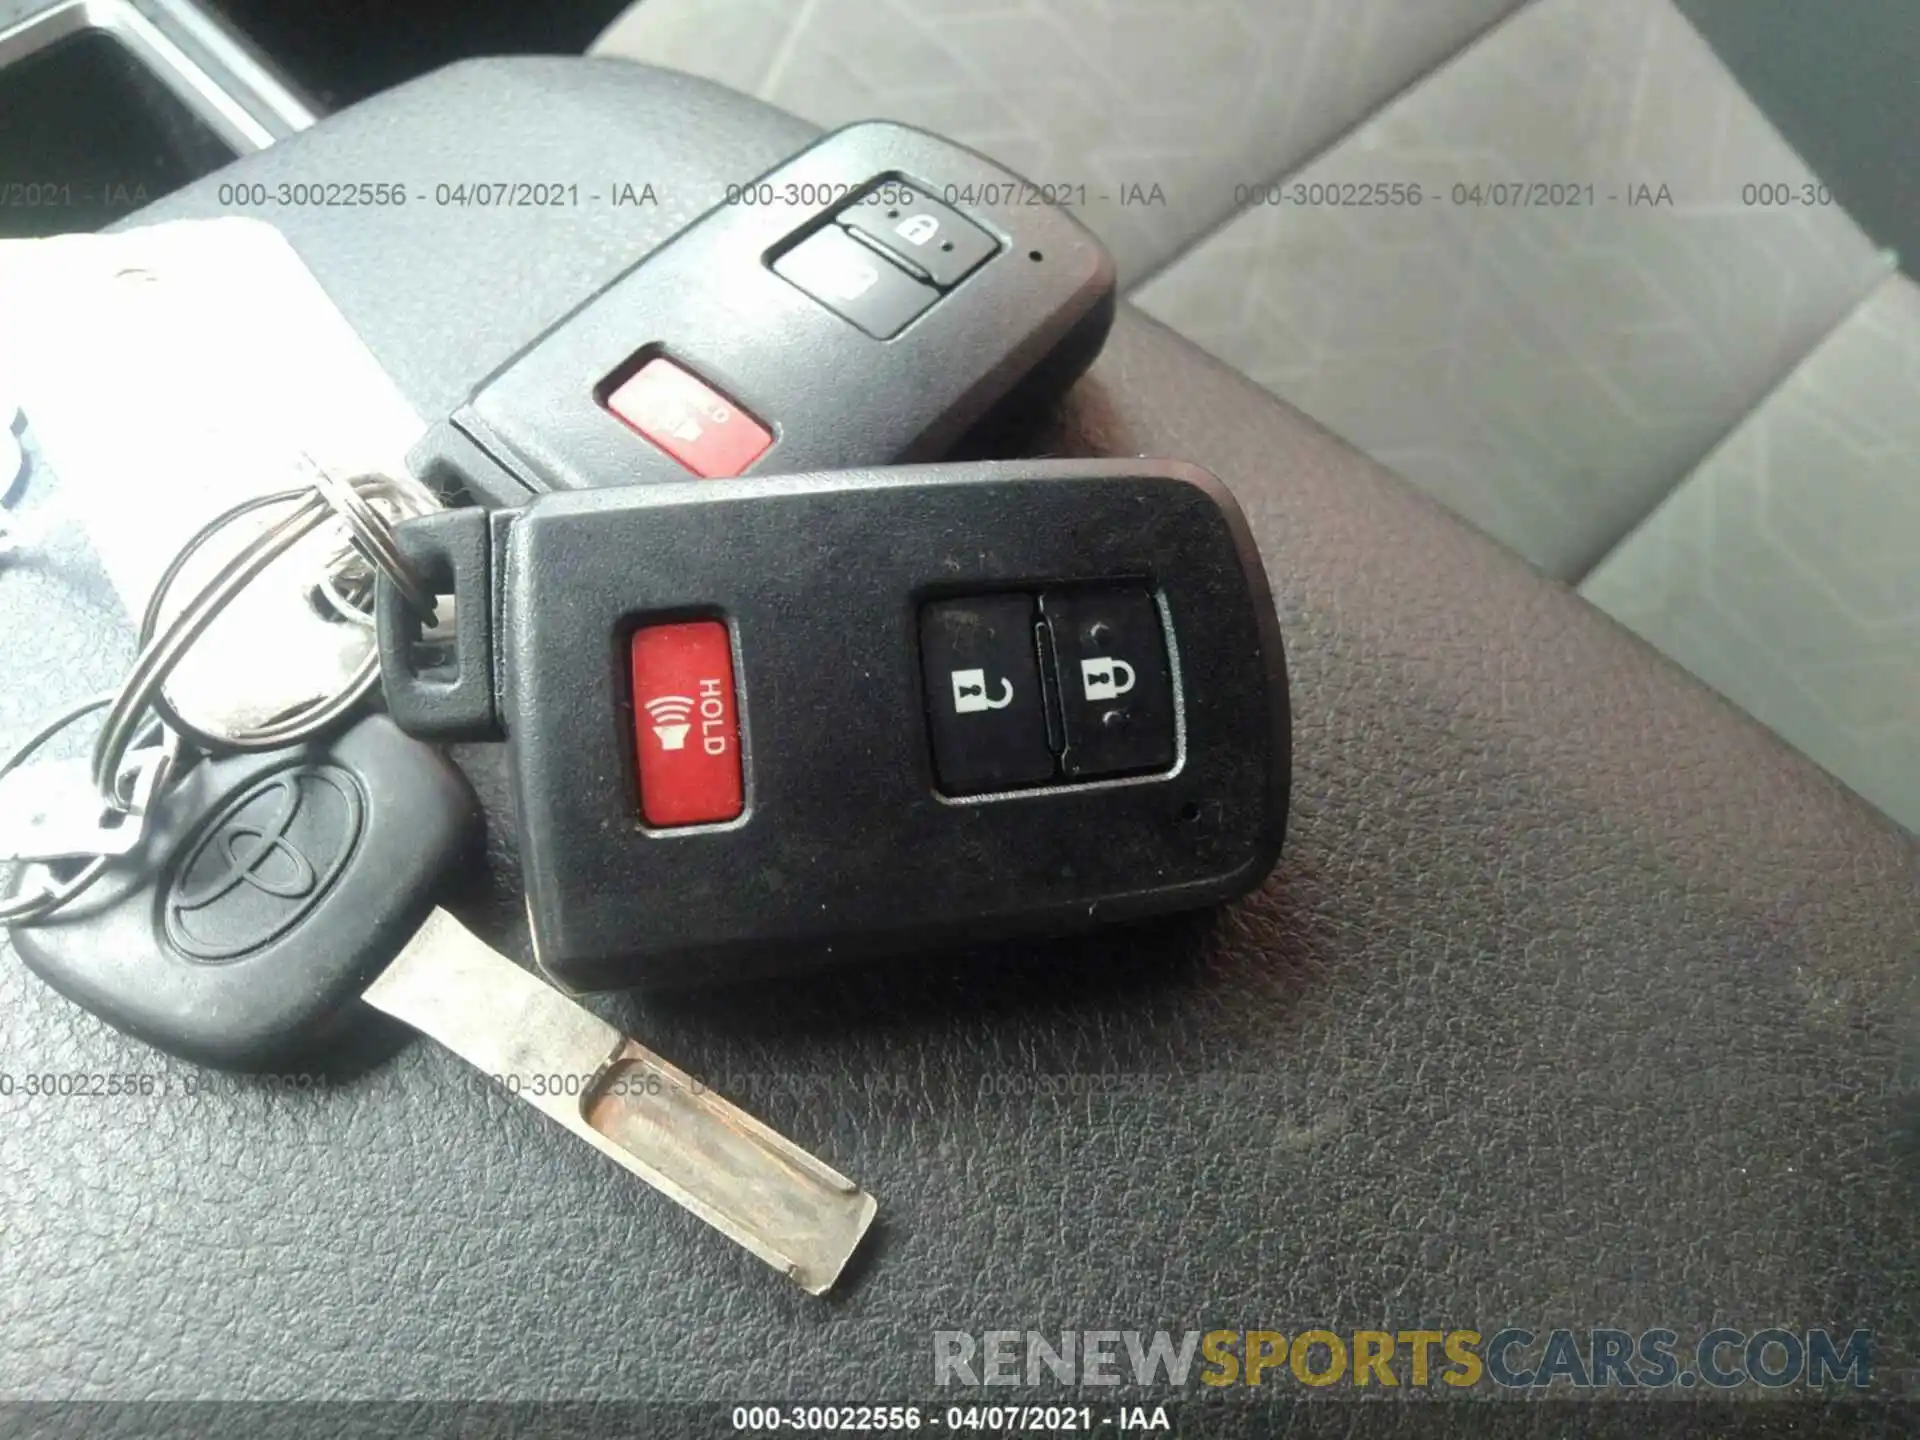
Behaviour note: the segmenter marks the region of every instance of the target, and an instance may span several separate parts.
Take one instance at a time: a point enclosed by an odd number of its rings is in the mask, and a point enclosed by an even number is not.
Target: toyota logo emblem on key
[[[280,771],[261,779],[231,799],[184,848],[185,860],[175,867],[162,907],[167,938],[185,957],[207,962],[231,961],[256,952],[297,925],[322,902],[360,844],[366,807],[359,785],[349,773],[335,766],[311,766]]]

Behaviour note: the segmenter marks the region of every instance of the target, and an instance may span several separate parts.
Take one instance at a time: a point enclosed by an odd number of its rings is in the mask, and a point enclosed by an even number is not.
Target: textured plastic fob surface
[[[42,924],[13,930],[14,945],[28,965],[55,989],[116,1027],[174,1055],[218,1068],[261,1069],[322,1044],[372,980],[425,919],[450,868],[467,852],[479,829],[477,804],[463,775],[436,751],[404,734],[385,717],[371,717],[333,740],[202,764],[159,800],[137,849],[114,864],[80,900]]]
[[[1281,640],[1266,578],[1236,503],[1210,474],[1179,462],[1135,460],[949,465],[576,492],[494,514],[494,604],[498,716],[509,741],[539,960],[563,983],[582,988],[699,983],[875,952],[910,952],[1018,933],[1057,933],[1218,902],[1253,889],[1271,872],[1284,834],[1289,774],[1289,714]],[[724,625],[738,718],[690,681],[642,714],[628,660],[636,631],[705,620]],[[742,773],[745,805],[688,828],[648,824],[644,767],[684,769],[702,743]],[[1074,615],[1117,602],[1109,634],[1153,632],[1128,665],[1083,648]],[[1099,716],[1152,729],[1141,746],[1080,733],[1096,696]],[[415,679],[392,648],[382,659],[396,714]],[[998,735],[1005,747],[961,753],[956,738]]]
[[[749,415],[772,439],[745,467],[701,474],[782,474],[939,459],[975,428],[1058,398],[1083,371],[1103,344],[1115,312],[1115,267],[1099,242],[1064,209],[1033,202],[1042,192],[978,153],[922,130],[886,122],[863,122],[833,133],[754,181],[729,188],[729,197],[548,330],[489,378],[412,459],[417,468],[493,503],[510,505],[542,491],[687,479],[689,468],[669,452],[680,439],[696,443],[717,414]],[[652,443],[617,413],[616,391],[650,361],[664,359],[713,391],[712,402],[698,413],[664,417]],[[908,291],[910,317],[876,327],[861,309],[889,285]],[[949,275],[937,261],[950,231],[971,263]],[[797,266],[823,246],[839,267]],[[911,278],[901,267],[930,264],[938,277]]]

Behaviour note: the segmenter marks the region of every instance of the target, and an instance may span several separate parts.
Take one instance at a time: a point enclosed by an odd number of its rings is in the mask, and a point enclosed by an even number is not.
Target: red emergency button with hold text
[[[642,816],[649,825],[663,828],[723,822],[736,818],[743,808],[743,784],[731,648],[727,628],[722,622],[708,620],[652,626],[635,631],[631,641],[631,672]]]
[[[696,475],[705,478],[726,478],[740,475],[774,443],[772,433],[697,377],[664,358],[654,358],[606,396],[605,407]]]

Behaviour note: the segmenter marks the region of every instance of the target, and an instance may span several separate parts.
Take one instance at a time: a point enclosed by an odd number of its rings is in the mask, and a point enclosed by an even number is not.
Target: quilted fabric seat
[[[640,0],[614,22],[594,49],[716,78],[828,127],[878,115],[941,130],[1068,194],[1113,251],[1132,301],[1306,412],[1633,628],[1912,829],[1920,817],[1920,291],[1833,200],[1669,0]]]

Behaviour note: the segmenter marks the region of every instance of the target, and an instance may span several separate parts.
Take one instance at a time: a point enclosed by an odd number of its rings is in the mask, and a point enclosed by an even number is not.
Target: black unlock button
[[[994,594],[927,604],[921,615],[922,662],[935,765],[942,790],[953,795],[979,794],[1047,781],[1055,775],[1037,656],[1033,597],[1026,594]]]

